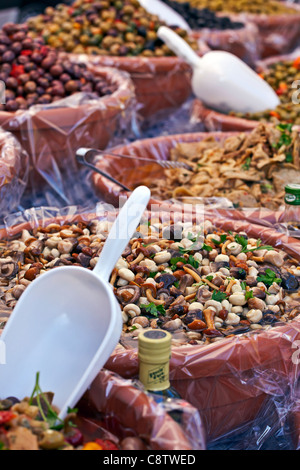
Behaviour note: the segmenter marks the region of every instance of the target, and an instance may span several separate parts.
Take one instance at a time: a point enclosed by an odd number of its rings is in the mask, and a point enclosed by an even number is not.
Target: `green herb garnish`
[[[41,416],[43,420],[48,423],[50,429],[60,429],[63,425],[63,421],[59,418],[58,414],[54,411],[46,396],[42,391],[39,384],[39,372],[36,372],[36,378],[35,385],[33,391],[29,400],[29,404],[32,405],[34,399],[35,399]],[[45,410],[46,407],[46,412]]]
[[[253,295],[253,291],[251,290],[247,291],[246,291],[245,295],[245,299],[247,300],[254,297]]]
[[[213,248],[211,246],[204,244],[203,243],[202,249],[209,252],[212,251]]]
[[[246,171],[248,171],[250,167],[251,163],[251,157],[247,157],[244,164],[242,165],[242,169]]]
[[[248,242],[246,238],[240,235],[236,235],[234,240],[242,246],[242,251],[243,253],[252,252],[259,250],[265,250],[269,251],[275,249],[271,246],[267,245],[258,245],[262,242],[261,241],[259,238],[257,241],[257,245],[255,248],[251,249],[249,249],[247,248]]]
[[[257,277],[257,281],[262,282],[270,287],[274,282],[278,284],[282,281],[281,278],[277,278],[275,272],[268,268],[265,271],[265,275],[261,275]]]
[[[156,305],[152,302],[148,304],[141,304],[140,307],[144,309],[148,314],[156,317],[160,314],[164,315],[167,313],[162,305]]]
[[[227,298],[227,294],[225,292],[217,291],[214,290],[212,296],[212,300],[214,300],[218,302],[221,302]]]

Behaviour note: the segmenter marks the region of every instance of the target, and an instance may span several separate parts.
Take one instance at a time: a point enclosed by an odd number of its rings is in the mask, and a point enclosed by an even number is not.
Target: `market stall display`
[[[185,224],[183,234],[160,239],[159,233],[170,232],[172,226],[153,221],[149,235],[133,239],[128,250],[119,261],[111,278],[123,308],[124,330],[120,340],[121,344],[107,362],[106,367],[124,377],[133,378],[137,376],[136,338],[139,330],[158,327],[158,323],[173,333],[173,343],[170,379],[182,398],[200,411],[209,442],[224,435],[258,416],[261,406],[282,396],[286,407],[289,403],[295,380],[295,365],[291,359],[293,342],[299,337],[299,308],[297,278],[298,241],[272,230],[256,225],[208,215],[204,225],[204,244],[197,245],[190,237],[199,235],[199,226]],[[25,266],[19,273],[19,278],[14,274],[7,276],[2,301],[12,308],[18,300],[13,296],[20,289],[19,295],[34,278],[52,267],[72,263],[91,268],[109,229],[109,218],[96,220],[93,213],[67,220],[60,218],[43,227],[30,228],[30,223],[11,227],[12,240],[3,239],[2,246],[5,254],[14,253],[25,257]],[[33,249],[40,234],[46,235],[45,246],[40,255]],[[179,257],[186,261],[167,262],[173,269],[160,262],[166,254]],[[61,252],[62,247],[77,238],[77,248],[72,252]],[[197,292],[189,293],[189,287],[202,294],[209,293],[211,297],[195,298]],[[145,291],[141,298],[134,299],[136,288]],[[45,251],[51,248],[52,240],[57,246],[50,255]],[[136,282],[125,279],[131,271]],[[154,247],[154,258],[145,253]],[[230,254],[234,244],[237,250],[241,253]],[[163,213],[157,212],[158,220],[163,220]],[[213,271],[205,274],[202,270],[209,268]],[[245,280],[241,279],[243,269],[246,273]],[[134,408],[128,407],[129,413],[135,413]],[[212,297],[222,294],[223,300]],[[174,300],[167,306],[167,297]],[[233,324],[237,316],[240,324]],[[150,228],[146,222],[143,229]],[[251,277],[255,285],[249,284]]]
[[[131,167],[130,160],[113,156],[108,153],[105,157],[95,161],[96,167],[103,170],[131,189],[140,184],[147,184],[151,189],[152,201],[161,205],[169,199],[178,199],[194,203],[199,199],[199,203],[206,198],[214,197],[227,198],[237,207],[265,207],[276,211],[283,203],[285,181],[290,180],[295,182],[299,181],[299,137],[297,132],[292,131],[290,127],[270,127],[262,124],[250,133],[204,133],[186,134],[142,140],[114,149],[117,154],[135,156],[135,165],[139,168],[138,172]],[[108,202],[115,204],[123,190],[117,185],[98,173],[92,172],[92,181],[97,193]],[[165,160],[178,161],[190,165],[190,170],[179,168],[163,169],[154,161]],[[153,163],[145,164],[139,157],[152,159]]]
[[[0,30],[0,375],[0,450],[104,450],[110,454],[140,450],[155,456],[155,451],[182,453],[201,450],[299,450],[300,396],[299,382],[300,308],[300,119],[299,2],[280,0],[165,0],[165,4],[152,0],[68,0],[46,4],[43,14],[27,18],[24,24],[5,23]],[[138,208],[124,203],[140,186],[147,194],[145,204],[137,197]],[[48,345],[53,352],[44,369]],[[110,327],[110,312],[116,319],[115,327]]]
[[[225,131],[236,130],[250,130],[257,126],[259,122],[288,123],[296,126],[300,126],[300,120],[297,85],[300,75],[300,69],[297,49],[292,55],[273,57],[264,61],[256,63],[256,70],[261,76],[276,92],[280,100],[280,104],[274,109],[267,109],[263,112],[257,113],[242,113],[230,112],[226,115],[207,107],[199,100],[195,100],[191,112],[191,120],[203,122],[207,130],[221,130]]]
[[[56,195],[57,199],[69,203],[76,202],[76,197],[84,197],[79,187],[77,195],[74,191],[70,186],[77,172],[77,168],[74,153],[77,147],[91,144],[104,148],[117,136],[125,132],[130,124],[135,107],[135,94],[132,82],[127,74],[114,69],[91,66],[63,56],[59,57],[58,53],[47,46],[40,40],[33,40],[27,37],[28,27],[9,24],[2,29],[0,46],[6,49],[2,54],[1,75],[6,84],[6,103],[0,106],[0,125],[16,137],[29,155],[29,187],[33,192],[48,188]]]
[[[218,16],[214,11],[207,8],[198,8],[194,7],[188,2],[181,3],[175,0],[169,0],[164,2],[181,14],[183,18],[187,21],[191,28],[190,36],[199,42],[200,47],[202,42],[207,44],[210,49],[217,50],[224,50],[236,55],[250,65],[253,65],[259,57],[259,51],[258,30],[256,26],[249,22],[244,23],[241,21],[233,20],[228,16]]]
[[[254,23],[258,28],[260,47],[260,57],[263,58],[291,52],[299,43],[299,34],[298,29],[300,14],[299,6],[294,3],[288,2],[280,2],[275,0],[237,1],[234,0],[221,2],[213,0],[190,0],[188,3],[197,8],[208,8],[216,12],[220,16],[230,16],[231,20]],[[184,4],[186,0],[174,0]]]
[[[104,1],[91,4],[78,0],[70,6],[62,4],[55,8],[46,9],[45,14],[29,20],[28,25],[33,37],[43,36],[48,44],[62,51],[66,51],[70,53],[87,55],[87,60],[99,65],[104,65],[114,67],[130,73],[135,85],[137,98],[140,105],[140,114],[144,117],[149,117],[160,112],[175,109],[188,98],[191,92],[189,67],[180,60],[174,57],[172,52],[157,38],[156,31],[162,23],[157,16],[149,14],[139,5],[138,1],[133,0],[124,5],[120,2]],[[175,28],[196,50],[198,45],[193,39],[189,39],[186,32],[180,28]]]

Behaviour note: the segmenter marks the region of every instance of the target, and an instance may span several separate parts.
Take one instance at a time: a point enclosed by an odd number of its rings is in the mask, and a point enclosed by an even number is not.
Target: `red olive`
[[[6,110],[12,112],[17,111],[19,106],[18,107],[18,102],[17,104],[16,100],[11,100],[7,102],[5,108],[6,106]]]
[[[16,78],[12,77],[8,77],[6,81],[6,85],[8,88],[17,89],[18,85],[18,80]]]
[[[29,81],[24,84],[24,91],[27,93],[32,93],[36,91],[37,86],[35,82],[33,81]]]
[[[77,81],[73,80],[69,80],[69,81],[65,83],[65,90],[69,93],[73,93],[77,91],[78,89],[78,85]]]
[[[7,50],[2,56],[3,63],[4,62],[12,62],[15,58],[16,57],[14,52],[11,50]]]

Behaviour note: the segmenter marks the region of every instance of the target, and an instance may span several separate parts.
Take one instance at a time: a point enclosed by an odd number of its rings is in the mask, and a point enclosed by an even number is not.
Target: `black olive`
[[[236,267],[232,267],[230,270],[230,274],[231,276],[236,278],[237,279],[242,279],[242,280],[246,278],[247,273],[246,272],[243,268]]]
[[[177,278],[171,274],[163,274],[159,276],[154,280],[158,283],[163,282],[164,286],[164,288],[168,289],[171,286],[177,281]]]
[[[297,277],[292,274],[287,272],[282,274],[281,275],[282,282],[281,283],[281,287],[288,291],[294,291],[298,290],[299,286],[299,282],[297,278]]]
[[[189,324],[193,322],[195,319],[199,319],[202,320],[203,318],[203,314],[202,310],[198,309],[194,309],[196,310],[190,310],[185,316],[182,320],[185,324]]]

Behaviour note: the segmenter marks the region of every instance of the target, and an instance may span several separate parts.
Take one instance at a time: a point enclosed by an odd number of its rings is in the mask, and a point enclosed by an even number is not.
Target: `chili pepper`
[[[24,66],[22,65],[18,65],[14,64],[13,63],[12,68],[10,75],[16,78],[20,75],[24,73]]]
[[[30,50],[22,50],[20,53],[20,55],[26,56],[30,56],[32,53],[32,51]]]
[[[0,411],[0,426],[10,421],[17,416],[16,415],[14,412],[10,411]]]

